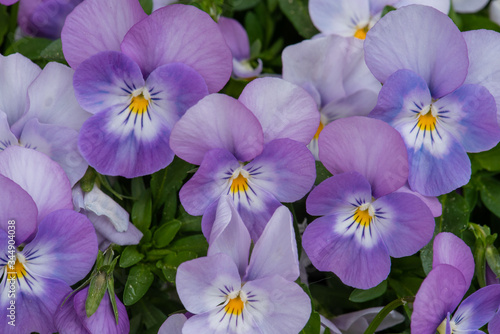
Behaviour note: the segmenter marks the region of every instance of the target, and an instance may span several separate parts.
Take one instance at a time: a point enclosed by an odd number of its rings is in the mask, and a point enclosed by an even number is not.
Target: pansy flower
[[[363,42],[357,38],[332,35],[302,42],[285,48],[282,53],[283,71],[283,79],[302,87],[314,98],[321,115],[321,120],[317,131],[308,146],[315,157],[318,161],[318,141],[319,135],[324,127],[335,119],[352,116],[366,116],[376,105],[377,97],[381,87],[380,83],[370,72],[364,61]]]
[[[311,18],[315,26],[320,30],[323,35],[328,35],[333,34],[348,37],[355,37],[359,39],[365,39],[367,33],[381,17],[382,11],[385,6],[401,7],[412,4],[418,4],[432,6],[444,13],[447,14],[450,8],[450,0],[339,0],[335,1],[327,0],[310,0],[308,4]]]
[[[181,158],[200,167],[194,175],[180,190],[180,201],[190,215],[204,215],[202,223],[203,232],[208,239],[215,215],[215,210],[219,197],[223,195],[231,195],[239,212],[253,239],[257,240],[269,219],[281,202],[293,202],[303,197],[312,187],[315,177],[315,166],[313,157],[305,145],[309,142],[318,126],[319,116],[313,100],[303,89],[283,80],[275,78],[258,78],[246,86],[238,100],[225,95],[213,94],[204,98],[189,110],[175,126],[170,139],[172,149]]]
[[[258,64],[256,68],[253,68],[250,62],[250,45],[248,36],[245,29],[239,22],[232,18],[220,17],[218,21],[218,24],[227,44],[231,51],[233,58],[233,69],[232,73],[235,78],[253,78],[257,76],[262,72],[263,64],[261,59],[257,59]]]
[[[479,152],[491,149],[500,141],[500,129],[497,122],[497,112],[494,98],[486,88],[477,84],[466,84],[462,85],[468,74],[469,62],[467,44],[461,33],[450,18],[431,7],[414,5],[402,8],[387,14],[368,34],[364,44],[366,63],[376,78],[384,84],[380,92],[377,104],[369,116],[384,120],[397,129],[404,139],[408,152],[408,158],[410,163],[409,184],[413,190],[428,196],[435,196],[449,192],[467,183],[471,174],[471,167],[467,152]]]
[[[463,301],[453,315],[451,316],[469,288],[474,274],[474,260],[470,248],[460,239],[451,233],[443,232],[435,237],[433,247],[433,267],[423,282],[415,297],[411,322],[411,332],[415,334],[433,334],[437,331],[441,334],[476,333],[482,333],[479,329],[493,318],[500,306],[500,285],[490,285],[476,291]],[[494,330],[489,333],[496,333]]]
[[[185,334],[193,334],[202,332],[219,333],[240,333],[285,334],[298,333],[306,324],[311,312],[311,303],[306,293],[294,282],[299,276],[297,250],[290,211],[284,207],[278,208],[266,226],[260,239],[256,242],[249,259],[251,241],[250,236],[231,199],[223,196],[218,203],[216,218],[209,240],[209,247],[207,256],[182,263],[177,270],[176,285],[179,296],[186,309],[194,315],[186,320],[181,331]]]
[[[0,85],[2,89],[0,93],[0,151],[12,145],[18,145],[39,151],[48,155],[64,168],[73,186],[84,174],[88,165],[79,152],[77,144],[79,130],[84,122],[90,115],[80,107],[75,97],[72,83],[74,71],[70,68],[61,64],[53,62],[47,64],[43,70],[27,58],[19,54],[14,54],[7,56],[0,55]]]
[[[110,175],[119,175],[131,178],[152,173],[166,166],[172,161],[174,154],[168,145],[172,127],[185,111],[208,93],[220,90],[229,78],[231,70],[231,54],[217,25],[206,13],[192,6],[182,5],[170,5],[155,11],[147,18],[137,0],[117,1],[87,0],[79,5],[67,18],[62,34],[63,51],[70,65],[75,68],[74,85],[77,99],[81,106],[94,115],[82,126],[79,138],[79,148],[86,160],[100,173]]]
[[[33,150],[17,147],[11,147],[0,153],[0,195],[2,199],[0,203],[0,244],[2,248],[0,252],[0,315],[4,320],[0,326],[1,333],[51,333],[57,331],[52,317],[65,295],[71,291],[71,286],[83,278],[91,269],[97,255],[97,239],[91,222],[84,216],[66,208],[69,202],[71,209],[71,191],[67,177],[59,165],[43,154]]]
[[[391,265],[390,257],[402,257],[412,255],[428,243],[432,237],[434,229],[434,220],[431,210],[419,197],[407,192],[398,190],[405,185],[408,173],[407,155],[403,140],[397,131],[384,122],[374,119],[356,116],[337,120],[329,124],[322,132],[319,138],[319,157],[323,164],[334,176],[327,179],[312,190],[306,201],[307,212],[314,216],[321,216],[308,225],[304,233],[302,241],[304,249],[315,267],[322,271],[332,271],[346,284],[357,288],[366,289],[376,286],[388,277]]]

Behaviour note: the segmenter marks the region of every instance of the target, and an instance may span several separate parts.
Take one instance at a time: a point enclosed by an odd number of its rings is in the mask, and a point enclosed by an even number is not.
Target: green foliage
[[[153,274],[148,266],[142,264],[138,264],[133,267],[130,271],[125,286],[123,297],[123,303],[127,306],[132,305],[141,299],[150,287],[153,282],[154,278]]]
[[[279,0],[279,6],[283,12],[292,23],[300,35],[305,38],[311,38],[319,32],[314,26],[309,15],[308,6],[308,2],[305,0]]]
[[[354,290],[349,297],[349,300],[353,302],[360,303],[372,300],[381,296],[387,291],[387,287],[388,285],[387,280],[385,280],[376,286],[367,290],[357,289]]]

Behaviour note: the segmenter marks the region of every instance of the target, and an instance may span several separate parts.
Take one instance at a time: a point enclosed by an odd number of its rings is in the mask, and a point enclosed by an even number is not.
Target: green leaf
[[[396,10],[396,8],[392,6],[385,6],[383,10],[382,11],[381,17],[383,17],[388,13],[392,11]]]
[[[144,258],[144,254],[140,253],[137,249],[137,245],[128,245],[123,251],[119,262],[119,266],[122,268],[126,268],[136,264]]]
[[[140,197],[133,205],[131,214],[131,218],[132,222],[141,232],[145,233],[146,230],[148,230],[152,220],[152,201],[150,192],[146,190]]]
[[[92,278],[90,283],[87,297],[85,305],[86,314],[88,318],[96,312],[105,293],[107,288],[107,282],[105,273],[101,272]]]
[[[265,41],[264,40],[264,36],[263,29],[259,20],[258,16],[253,12],[247,12],[245,16],[245,24],[244,24],[246,32],[247,32],[250,43],[253,43],[258,40],[261,42]]]
[[[188,251],[183,251],[181,252],[168,254],[164,259],[157,264],[157,267],[162,270],[162,272],[167,280],[171,283],[175,283],[175,278],[178,266],[182,263],[196,258],[198,257],[196,253]]]
[[[360,303],[372,300],[381,296],[386,292],[387,288],[387,280],[385,280],[378,285],[372,288],[365,290],[359,289],[355,289],[351,294],[349,298],[350,301]]]
[[[114,280],[112,275],[108,275],[107,278],[107,288],[110,300],[115,318],[116,323],[118,326],[119,320],[119,314],[116,301],[116,298],[114,286]]]
[[[235,11],[242,11],[247,10],[256,6],[261,0],[233,0],[232,4]]]
[[[93,189],[97,175],[95,170],[91,167],[89,167],[84,175],[80,181],[79,181],[81,189],[85,192],[89,192]]]
[[[414,297],[405,297],[400,299],[395,300],[387,305],[377,314],[368,327],[364,333],[365,334],[373,334],[381,324],[386,317],[394,310],[400,306],[406,306],[408,302],[413,303],[414,301]]]
[[[166,202],[168,195],[172,192],[177,193],[182,186],[184,180],[188,174],[193,169],[193,165],[192,165],[177,157],[175,157],[172,163],[166,168],[157,172],[152,175],[150,184],[153,197],[155,210]]]
[[[0,45],[2,45],[4,40],[4,38],[7,33],[9,29],[9,16],[7,12],[7,7],[5,6],[0,6]]]
[[[142,298],[147,291],[151,285],[154,279],[154,275],[147,266],[142,264],[138,264],[131,269],[125,285],[123,296],[123,303],[127,306],[131,305],[135,303]]]
[[[279,4],[282,11],[285,15],[290,21],[301,36],[305,38],[310,38],[319,33],[319,32],[314,26],[309,15],[308,6],[307,0],[279,0]]]
[[[486,248],[486,255],[485,253],[487,263],[493,272],[497,277],[500,277],[500,255],[498,251],[494,246],[490,245]]]
[[[470,153],[471,158],[478,162],[481,167],[489,171],[500,171],[500,144],[488,151],[483,152],[479,153]]]
[[[151,0],[139,0],[139,2],[141,5],[145,13],[149,15],[152,13],[153,5],[153,1]]]
[[[40,54],[40,58],[45,60],[48,61],[53,61],[68,65],[67,64],[63,52],[61,39],[57,39],[51,43],[44,49],[42,50]]]
[[[321,322],[319,313],[315,311],[313,311],[307,323],[303,329],[298,333],[301,334],[319,334],[320,332],[321,326]]]
[[[500,26],[492,21],[485,17],[474,14],[460,14],[461,22],[461,30],[464,31],[482,29],[486,29],[495,31],[500,32]]]
[[[320,161],[316,161],[316,176],[315,185],[317,185],[319,184],[328,178],[332,176],[332,175]]]
[[[17,52],[23,55],[32,60],[39,60],[41,52],[53,42],[51,40],[42,38],[25,37],[18,40],[9,46],[4,55],[9,55]]]
[[[159,227],[155,232],[153,236],[153,241],[154,245],[158,248],[162,248],[168,245],[175,237],[182,225],[181,221],[173,220]]]
[[[199,256],[206,256],[208,248],[208,244],[204,236],[200,234],[197,235],[189,236],[178,239],[171,243],[167,249],[178,252],[185,251],[195,252]]]
[[[476,180],[476,184],[479,188],[481,199],[485,206],[494,214],[498,217],[500,217],[500,181],[492,177],[486,176],[482,176]]]

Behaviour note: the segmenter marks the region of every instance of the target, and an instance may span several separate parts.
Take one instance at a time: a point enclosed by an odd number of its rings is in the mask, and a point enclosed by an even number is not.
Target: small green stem
[[[374,334],[377,329],[390,312],[396,309],[397,307],[406,305],[409,302],[413,303],[415,298],[415,297],[411,296],[407,296],[409,297],[404,297],[393,301],[387,305],[377,314],[364,333],[365,334]]]

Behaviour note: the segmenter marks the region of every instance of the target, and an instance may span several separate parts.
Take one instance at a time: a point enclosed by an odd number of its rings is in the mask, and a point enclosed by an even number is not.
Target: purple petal
[[[286,207],[282,206],[277,209],[266,226],[261,236],[255,244],[244,281],[253,281],[257,279],[278,275],[289,281],[295,281],[299,276],[299,267],[297,247],[291,212]]]
[[[37,277],[31,281],[31,285],[24,284],[25,280],[22,280],[22,285],[16,285],[15,297],[8,299],[8,284],[2,282],[0,289],[1,298],[0,299],[0,315],[4,320],[0,325],[0,332],[7,334],[28,333],[34,332],[43,333],[52,333],[57,331],[52,317],[65,295],[69,293],[71,290],[67,283],[57,279],[48,279],[44,277]],[[7,308],[10,307],[11,300],[15,300],[15,314],[14,318],[9,318],[10,312]],[[14,320],[14,325],[7,323]]]
[[[371,14],[368,0],[335,1],[323,0],[311,0],[309,3],[309,10],[311,18],[315,26],[324,34],[334,34],[344,36],[353,36],[358,28],[362,28],[369,23]]]
[[[324,106],[321,110],[322,117],[326,118],[327,124],[337,119],[353,116],[367,116],[376,105],[378,94],[372,90],[363,89],[341,99],[330,103]]]
[[[120,51],[120,45],[125,35],[132,26],[147,16],[137,0],[112,0],[104,2],[99,0],[87,0],[78,5],[67,17],[63,28],[61,34],[64,55],[71,67],[75,69],[86,59],[99,52],[111,50]]]
[[[400,8],[404,6],[411,5],[420,5],[429,6],[434,8],[447,15],[449,15],[448,14],[450,10],[450,1],[448,0],[401,0],[396,2],[393,6],[396,8]],[[452,0],[453,4],[456,0]]]
[[[184,324],[187,320],[186,316],[183,314],[173,314],[167,318],[160,328],[158,332],[158,334],[182,334],[182,331]]]
[[[466,77],[469,64],[467,53],[467,46],[460,32],[449,17],[435,9],[427,6],[412,5],[403,7],[386,15],[368,32],[365,42],[365,58],[368,66],[377,79],[384,83],[391,74],[401,69],[409,69],[420,75],[426,82],[434,98],[439,98],[451,92],[461,85]]]
[[[469,66],[467,75],[464,84],[478,84],[486,87],[496,100],[497,110],[497,119],[500,120],[500,87],[498,83],[500,79],[500,71],[497,71],[500,65],[500,60],[497,56],[500,51],[500,36],[496,32],[483,29],[463,32],[463,36],[467,44],[469,60]],[[498,2],[494,0],[489,8],[497,6]]]
[[[424,196],[417,192],[413,191],[410,189],[408,184],[407,184],[402,187],[395,192],[402,193],[408,193],[416,196],[422,201],[426,204],[431,211],[433,216],[437,217],[441,216],[442,212],[442,206],[440,202],[437,197]]]
[[[187,111],[185,115],[177,122],[172,131],[171,138],[171,147],[179,157],[191,163],[199,165],[208,151],[215,148],[223,148],[232,153],[240,162],[249,161],[262,152],[263,144],[263,137],[262,128],[257,118],[240,102],[228,96],[220,94],[211,94],[201,100]]]
[[[55,40],[60,37],[62,28],[64,24],[66,17],[82,0],[31,0],[25,1],[20,1],[17,21],[24,33],[32,36],[46,38]]]
[[[220,30],[224,38],[226,43],[231,51],[233,58],[239,60],[250,59],[250,45],[247,33],[243,27],[239,22],[232,18],[220,17],[218,23]]]
[[[452,312],[460,302],[469,287],[460,271],[450,265],[442,264],[432,269],[422,283],[413,303],[413,311],[411,319],[411,332],[415,334],[420,334],[435,333],[438,327],[446,318],[448,313]]]
[[[191,67],[199,73],[205,80],[210,94],[218,91],[228,82],[232,69],[232,57],[218,26],[208,14],[192,6],[182,5],[169,5],[154,12],[146,19],[133,26],[125,37],[121,45],[122,50],[139,64],[144,75],[146,76],[159,66],[174,62],[181,62]]]
[[[433,268],[434,268],[442,264],[450,265],[461,271],[467,286],[469,286],[474,275],[474,271],[475,267],[474,260],[471,250],[463,241],[452,233],[442,232],[435,237],[433,245]]]
[[[452,319],[455,323],[457,327],[457,331],[477,330],[483,326],[491,320],[499,308],[500,304],[500,285],[496,284],[484,287],[478,290],[465,299],[459,306]]]
[[[343,314],[334,318],[333,323],[339,328],[348,333],[364,333],[377,314],[384,308],[382,307],[373,307],[358,311]],[[406,317],[395,311],[391,311],[384,319],[376,330],[381,331],[396,325],[404,321]]]
[[[130,178],[153,173],[165,167],[173,160],[174,154],[169,147],[170,126],[158,110],[151,107],[148,111],[141,114],[133,112],[117,112],[111,108],[93,116],[84,123],[80,132],[78,145],[82,155],[99,173],[109,175],[119,175]]]
[[[87,334],[90,332],[85,327],[76,312],[74,305],[74,299],[75,295],[70,296],[72,297],[65,296],[63,300],[64,300],[64,305],[58,307],[54,315],[54,320],[57,331],[61,333],[83,334]],[[87,294],[89,288],[87,287],[78,293],[83,293]]]
[[[304,249],[315,267],[321,271],[332,271],[341,279],[343,283],[361,289],[367,289],[377,285],[387,278],[390,271],[390,257],[386,248],[376,230],[371,228],[367,231],[362,226],[351,220],[348,214],[338,214],[325,216],[317,219],[307,226],[303,236],[302,242]]]
[[[261,59],[257,59],[257,63],[258,63],[257,67],[253,68],[249,61],[245,60],[239,61],[233,58],[233,76],[237,78],[252,79],[256,78],[261,73],[263,68],[263,64]]]
[[[295,85],[281,79],[275,78],[261,78],[252,81],[245,87],[238,100],[249,109],[257,118],[262,126],[264,134],[264,142],[268,143],[274,139],[287,138],[295,140],[307,145],[318,129],[320,115],[318,114],[316,103],[306,91]]]
[[[0,151],[11,145],[16,144],[19,142],[17,137],[11,132],[6,113],[0,110]]]
[[[500,312],[497,312],[497,313],[488,324],[488,329],[489,333],[499,333],[500,331]]]
[[[432,239],[435,227],[434,217],[425,203],[420,200],[417,196],[403,193],[392,193],[377,199],[373,204],[377,218],[373,223],[388,250],[390,256],[395,257],[402,257],[411,255],[415,253],[427,244]]]
[[[435,103],[435,107],[441,110],[445,109],[450,111],[447,115],[451,124],[455,129],[449,129],[457,140],[459,140],[467,152],[479,152],[488,150],[496,146],[500,139],[500,129],[497,122],[495,101],[493,97],[486,88],[479,85],[463,85],[452,93],[444,97]],[[457,124],[452,124],[453,120]]]
[[[30,195],[17,184],[8,178],[0,174],[0,198],[3,198],[0,202],[0,229],[4,230],[7,234],[11,230],[13,231],[9,234],[15,237],[16,245],[19,245],[25,241],[35,230],[37,226],[37,219],[38,213],[36,205]],[[6,242],[3,246],[7,246]]]
[[[351,203],[362,203],[371,202],[372,196],[370,184],[362,175],[356,172],[345,172],[334,176],[327,179],[313,189],[307,198],[306,204],[307,212],[313,216],[317,216],[333,214],[347,205],[351,209]]]
[[[85,304],[88,292],[88,287],[75,295],[74,300],[74,308],[80,319],[80,320],[90,333],[95,333],[99,332],[113,334],[118,334],[129,333],[130,329],[130,325],[126,308],[117,296],[115,296],[119,318],[118,325],[116,322],[110,299],[110,295],[107,291],[101,301],[97,310],[91,317],[87,317],[85,309]]]
[[[35,117],[26,123],[21,134],[20,143],[25,147],[34,149],[47,155],[64,169],[72,187],[85,175],[88,165],[79,152],[77,143],[78,139],[78,132],[73,129],[51,124],[41,124]]]
[[[229,256],[223,253],[219,253],[208,257],[199,258],[182,263],[178,268],[176,278],[176,283],[177,291],[181,301],[188,311],[195,314],[206,312],[214,309],[226,300],[226,295],[234,291],[239,291],[241,288],[241,281],[237,267]]]
[[[287,139],[277,139],[265,145],[263,152],[245,167],[250,173],[251,182],[260,188],[274,195],[279,202],[293,202],[298,200],[304,196],[313,186],[315,178],[315,165],[314,158],[306,146],[293,140]]]
[[[251,243],[250,236],[246,227],[240,217],[234,206],[233,201],[229,196],[221,196],[217,208],[215,221],[211,230],[209,241],[209,245],[207,257],[219,253],[223,253],[231,257],[232,261],[238,266],[240,276],[244,275],[248,265],[249,252]]]
[[[117,108],[121,110],[130,103],[129,94],[133,89],[143,87],[145,83],[138,65],[128,57],[120,52],[112,51],[106,51],[97,54],[82,62],[82,63],[75,72],[74,79],[75,94],[79,104],[89,112],[95,114],[109,108]]]
[[[474,1],[464,0],[453,0],[453,6],[454,10],[458,13],[473,13],[477,12],[486,6],[489,1],[487,0],[478,0]]]
[[[95,261],[97,254],[97,240],[94,229],[91,223],[85,216],[70,210],[58,210],[48,215],[45,219],[40,222],[36,237],[23,249],[22,253],[29,264],[29,270],[37,276],[52,277],[60,279],[64,281],[69,285],[74,284],[86,276],[92,267]]]
[[[334,121],[324,128],[319,139],[319,157],[327,169],[334,174],[352,171],[360,172],[370,183],[375,197],[379,197],[396,190],[405,184],[408,176],[406,147],[399,133],[388,124],[378,120],[362,117],[351,117]]]
[[[50,212],[61,209],[73,209],[70,183],[64,171],[59,165],[44,154],[31,149],[28,149],[15,146],[11,146],[0,153],[0,174],[4,175],[18,184],[30,195],[37,206],[38,212],[38,222],[45,218]]]
[[[29,86],[41,71],[40,67],[27,58],[18,53],[7,56],[0,55],[0,87],[3,87],[0,91],[0,110],[6,113],[9,125],[13,125],[25,112],[29,105],[27,97],[27,91]]]
[[[4,5],[9,6],[18,2],[20,0],[1,0],[0,3]]]
[[[231,172],[239,167],[239,163],[232,154],[225,150],[221,149],[214,149],[209,151],[206,155],[197,171],[191,179],[183,185],[179,193],[180,201],[187,212],[192,215],[202,215],[210,204],[217,201],[221,195],[223,195],[225,190],[229,188]]]

